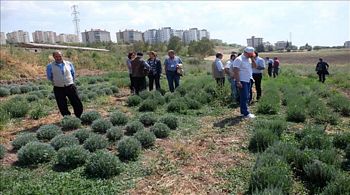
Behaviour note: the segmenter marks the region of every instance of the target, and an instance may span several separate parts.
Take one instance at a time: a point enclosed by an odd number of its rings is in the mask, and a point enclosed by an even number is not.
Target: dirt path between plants
[[[247,130],[247,126],[250,121],[240,119],[232,116],[239,116],[238,110],[235,110],[222,117],[204,117],[200,119],[201,126],[196,135],[186,138],[161,140],[156,142],[158,150],[145,151],[145,157],[144,164],[153,166],[153,174],[144,178],[137,183],[135,188],[129,191],[130,194],[161,194],[165,193],[174,194],[226,194],[231,192],[220,187],[226,182],[217,172],[224,171],[233,166],[241,166],[244,162],[249,161],[252,157],[247,153],[240,150],[243,147],[247,147],[249,136]],[[243,194],[243,191],[238,194]]]

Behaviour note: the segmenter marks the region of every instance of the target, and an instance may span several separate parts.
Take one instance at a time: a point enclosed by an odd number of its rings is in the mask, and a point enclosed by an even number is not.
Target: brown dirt
[[[228,116],[238,116],[237,110],[222,117],[205,117],[200,120],[201,127],[198,133],[193,137],[187,139],[175,140],[170,139],[157,141],[157,147],[164,149],[163,154],[160,154],[155,151],[149,151],[145,152],[145,164],[155,164],[155,173],[141,180],[137,183],[136,188],[129,191],[130,194],[158,194],[162,193],[179,194],[227,194],[227,190],[218,188],[226,181],[217,175],[218,171],[227,169],[233,166],[238,166],[251,158],[245,153],[239,151],[239,148],[246,147],[248,135],[246,130],[247,120],[235,121],[239,118],[233,118]],[[220,132],[220,129],[213,126],[226,126],[225,133]],[[166,166],[172,166],[176,168],[167,169]],[[153,159],[158,159],[155,163]],[[221,121],[218,123],[215,121]]]

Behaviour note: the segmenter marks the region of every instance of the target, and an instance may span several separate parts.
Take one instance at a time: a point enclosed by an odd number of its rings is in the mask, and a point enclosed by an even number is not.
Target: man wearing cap
[[[76,86],[74,85],[75,75],[75,70],[73,65],[70,61],[63,60],[61,52],[57,50],[53,52],[54,61],[47,65],[46,71],[48,80],[52,81],[53,87],[54,95],[59,109],[62,116],[71,115],[70,110],[69,112],[67,101],[68,96],[69,101],[73,108],[75,116],[79,118],[83,112],[83,106],[78,94]]]
[[[131,72],[134,83],[135,94],[136,92],[137,96],[141,90],[142,91],[146,89],[146,74],[149,70],[150,69],[148,64],[142,59],[143,55],[142,53],[137,53],[137,57],[131,61]]]
[[[240,93],[240,111],[242,116],[249,118],[255,118],[255,115],[250,113],[248,109],[249,98],[250,90],[250,80],[252,77],[252,69],[257,67],[254,57],[255,57],[254,48],[252,47],[247,47],[244,49],[244,53],[236,58],[233,63],[233,71],[234,77],[236,81],[236,85],[239,89]]]

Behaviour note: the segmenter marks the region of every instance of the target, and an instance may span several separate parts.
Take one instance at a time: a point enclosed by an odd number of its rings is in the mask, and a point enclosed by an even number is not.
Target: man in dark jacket
[[[329,66],[326,62],[324,62],[322,58],[319,58],[319,62],[317,63],[316,68],[317,73],[319,76],[319,81],[323,83],[325,82],[325,75],[328,75],[329,74],[328,70]]]
[[[150,67],[150,70],[148,74],[149,82],[149,90],[152,91],[155,83],[156,89],[157,90],[159,91],[161,89],[160,82],[160,78],[162,71],[161,62],[157,57],[157,56],[156,52],[152,51],[150,52],[149,53],[149,58],[147,61]]]
[[[134,83],[134,85],[135,93],[138,95],[140,91],[145,90],[146,88],[146,78],[145,80],[146,75],[149,70],[149,65],[142,59],[143,55],[142,53],[137,53],[137,57],[131,61],[131,72]]]

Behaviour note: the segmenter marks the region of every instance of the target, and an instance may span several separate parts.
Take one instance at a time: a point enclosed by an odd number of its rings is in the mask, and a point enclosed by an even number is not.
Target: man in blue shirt
[[[170,92],[174,92],[175,88],[176,88],[179,86],[180,79],[180,75],[177,72],[177,70],[182,63],[182,61],[179,57],[175,56],[175,52],[173,50],[169,50],[168,52],[168,56],[169,56],[165,61],[164,63],[165,67],[166,75],[169,87]],[[174,86],[175,83],[175,87]]]
[[[47,65],[46,71],[48,80],[50,80],[54,86],[53,90],[58,107],[62,116],[69,115],[71,114],[69,110],[68,111],[67,96],[73,108],[75,116],[79,118],[83,111],[83,106],[78,94],[76,86],[74,85],[75,75],[75,70],[73,64],[70,62],[62,59],[62,52],[58,51],[53,52],[54,61]]]

